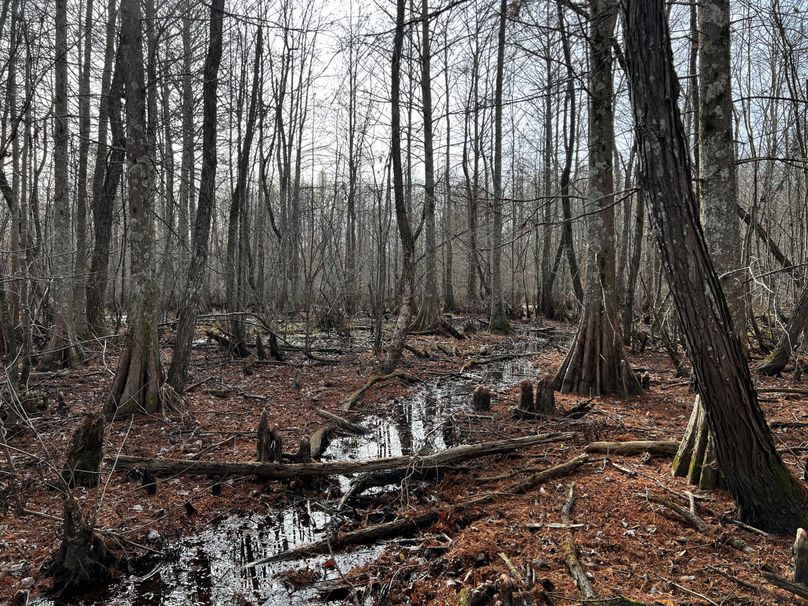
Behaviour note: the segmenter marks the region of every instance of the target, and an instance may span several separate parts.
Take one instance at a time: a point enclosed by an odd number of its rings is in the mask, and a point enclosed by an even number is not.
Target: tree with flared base
[[[591,0],[590,5],[589,187],[587,216],[588,256],[586,283],[583,299],[583,311],[578,330],[569,351],[556,376],[555,385],[560,391],[591,395],[619,393],[627,396],[641,392],[640,382],[632,370],[624,349],[617,306],[614,231],[614,181],[612,160],[614,135],[613,114],[612,38],[617,16],[617,3],[613,0]]]
[[[130,220],[128,228],[128,240],[132,262],[131,299],[126,342],[105,408],[107,415],[112,417],[141,411],[150,413],[158,410],[161,402],[162,375],[156,317],[156,286],[150,174],[151,164],[147,149],[145,92],[142,39],[142,21],[139,0],[122,0],[120,9],[121,21],[121,41],[125,78],[128,199]]]

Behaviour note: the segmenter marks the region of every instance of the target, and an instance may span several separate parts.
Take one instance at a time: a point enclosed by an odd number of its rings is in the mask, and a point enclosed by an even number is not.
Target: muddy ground
[[[514,420],[520,379],[551,375],[561,362],[573,326],[545,321],[539,327],[525,323],[514,337],[495,337],[480,331],[464,341],[440,336],[413,336],[400,370],[423,381],[391,380],[368,388],[349,413],[339,411],[344,401],[377,374],[378,363],[360,329],[353,338],[323,336],[315,342],[318,356],[338,362],[326,365],[289,350],[283,363],[234,360],[201,336],[195,345],[184,413],[118,420],[107,427],[104,453],[229,461],[255,461],[255,432],[262,409],[281,430],[287,452],[324,423],[316,409],[330,410],[376,429],[372,436],[339,437],[325,455],[331,459],[383,456],[430,445],[433,450],[450,444],[437,436],[450,416],[454,441],[469,443],[554,431],[575,432],[571,439],[505,455],[457,463],[437,482],[411,482],[372,493],[341,519],[341,531],[433,510],[442,511],[440,519],[424,531],[354,552],[329,554],[245,573],[243,563],[322,537],[336,522],[329,511],[347,485],[347,480],[259,482],[251,478],[222,478],[217,482],[196,476],[158,478],[156,494],[149,494],[138,476],[106,467],[100,488],[76,491],[85,511],[119,554],[139,559],[131,574],[86,596],[43,598],[50,587],[44,564],[59,547],[63,496],[53,488],[74,428],[87,414],[101,409],[117,360],[117,345],[110,343],[83,367],[31,381],[48,399],[47,409],[8,431],[14,473],[3,458],[0,480],[0,599],[53,603],[182,604],[313,604],[322,601],[324,583],[357,589],[356,604],[456,604],[460,592],[506,575],[534,576],[529,591],[537,603],[574,604],[582,600],[564,562],[562,543],[572,538],[599,598],[623,595],[648,604],[793,604],[799,599],[764,582],[760,570],[765,564],[787,577],[792,564],[791,539],[767,537],[737,525],[734,504],[722,490],[700,495],[682,479],[670,477],[671,457],[597,457],[572,474],[542,484],[520,496],[508,495],[508,487],[529,473],[569,460],[595,440],[678,440],[690,414],[693,396],[662,351],[633,352],[632,364],[651,373],[651,390],[626,401],[616,397],[594,398],[592,410],[578,420],[563,414],[588,398],[557,394],[557,415],[543,420]],[[768,421],[792,426],[773,429],[785,460],[800,477],[808,443],[802,423],[808,423],[804,394],[765,394],[762,402]],[[647,494],[663,496],[687,508],[686,491],[697,493],[697,512],[708,525],[708,532],[697,531],[669,510],[648,501]],[[441,423],[428,426],[435,409],[420,409],[420,429],[404,439],[400,426],[413,427],[415,397],[428,401],[433,391],[453,402],[440,410]],[[490,413],[472,414],[469,384],[488,382],[495,392]],[[471,363],[510,353],[526,353],[516,366],[497,367],[493,373]],[[800,387],[787,371],[783,378],[755,379],[767,387]],[[562,524],[561,513],[573,481],[575,498],[568,523]],[[164,364],[171,358],[171,331],[162,337]],[[487,504],[457,507],[485,494],[494,496]],[[728,544],[731,537],[742,539],[750,548],[742,552]]]

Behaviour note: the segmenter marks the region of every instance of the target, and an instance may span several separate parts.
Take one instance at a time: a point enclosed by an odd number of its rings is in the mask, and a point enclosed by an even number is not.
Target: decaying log
[[[351,422],[331,412],[321,409],[315,411],[317,415],[334,422],[338,427],[349,433],[356,435],[363,435],[369,433],[371,430],[363,426]]]
[[[252,568],[264,564],[275,562],[294,560],[335,550],[346,546],[355,545],[371,544],[383,538],[402,536],[421,528],[429,526],[439,519],[439,512],[431,511],[411,517],[400,518],[393,521],[375,525],[345,533],[336,532],[326,538],[258,560],[246,564],[244,568]]]
[[[103,456],[103,445],[105,429],[104,417],[97,413],[87,417],[83,423],[74,432],[71,444],[62,473],[62,477],[69,487],[94,487],[98,485],[100,476],[100,468]]]
[[[763,571],[762,576],[770,583],[782,589],[805,599],[808,600],[808,585],[794,582],[771,572]]]
[[[476,411],[486,411],[490,410],[491,404],[491,394],[488,388],[483,385],[478,385],[473,392],[472,401],[472,408]]]
[[[378,383],[390,380],[396,378],[409,381],[420,382],[420,379],[406,373],[397,372],[376,376],[352,394],[340,408],[344,411],[349,411],[352,407],[366,391]]]
[[[206,336],[211,340],[219,344],[221,348],[234,357],[243,358],[249,357],[250,353],[243,341],[234,342],[226,336],[217,334],[211,330],[206,331]]]
[[[95,533],[83,514],[77,502],[71,495],[65,499],[62,542],[58,552],[48,568],[48,573],[54,580],[54,587],[60,590],[75,591],[102,583],[114,576],[118,560],[110,553],[102,539]]]
[[[593,442],[586,446],[586,452],[591,454],[634,455],[648,453],[655,456],[671,456],[675,454],[679,446],[677,442],[669,441],[627,441],[625,442]]]
[[[168,458],[156,459],[146,457],[121,455],[107,460],[108,464],[115,465],[116,469],[123,470],[135,467],[146,469],[158,476],[185,474],[211,476],[255,476],[266,479],[284,479],[349,474],[397,469],[438,467],[459,461],[508,452],[541,444],[570,440],[577,434],[571,432],[534,435],[489,442],[457,446],[426,456],[401,456],[373,459],[322,462],[306,464],[289,464],[242,462],[195,461]]]
[[[651,502],[664,506],[675,513],[692,527],[700,532],[705,533],[708,531],[707,524],[696,514],[688,510],[683,508],[669,500],[651,493],[640,493],[637,495]]]
[[[588,455],[582,454],[561,464],[551,467],[530,476],[526,479],[512,486],[508,491],[513,494],[522,494],[540,484],[552,479],[569,474],[576,470],[589,461]]]
[[[583,567],[578,558],[577,551],[577,546],[571,539],[567,539],[563,544],[562,551],[566,565],[578,588],[581,595],[584,599],[590,599],[595,597],[595,591]]]
[[[803,528],[799,528],[796,533],[796,538],[793,548],[795,561],[794,566],[794,582],[808,585],[808,536]]]

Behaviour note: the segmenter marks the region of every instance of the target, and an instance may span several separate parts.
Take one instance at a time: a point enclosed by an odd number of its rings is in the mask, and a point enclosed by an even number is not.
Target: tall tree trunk
[[[495,113],[494,121],[495,134],[494,149],[493,186],[494,199],[492,212],[493,216],[491,258],[492,262],[491,273],[491,308],[489,324],[489,329],[492,333],[501,334],[510,332],[510,327],[504,310],[501,275],[502,245],[502,214],[504,205],[502,190],[502,146],[503,132],[502,105],[504,70],[504,59],[508,5],[507,0],[501,0],[500,4],[494,109]]]
[[[86,307],[87,237],[87,212],[88,162],[90,138],[90,79],[93,19],[93,0],[86,0],[84,29],[82,66],[79,84],[79,156],[77,183],[76,214],[76,250],[74,272],[76,281],[74,291],[74,312],[76,316],[76,330],[78,335],[85,336],[88,331],[87,317],[84,311]]]
[[[233,315],[230,324],[231,334],[235,346],[239,346],[245,339],[243,320],[237,312],[242,311],[245,303],[243,299],[243,270],[246,260],[238,251],[243,248],[240,243],[247,239],[241,237],[238,224],[247,222],[247,182],[251,149],[254,135],[260,84],[259,78],[263,47],[263,30],[259,26],[254,62],[252,87],[248,110],[245,134],[238,157],[236,185],[232,195],[229,214],[227,248],[225,265],[227,306],[229,312]]]
[[[445,162],[445,214],[444,221],[445,227],[444,231],[445,245],[444,294],[444,310],[455,310],[456,305],[454,297],[453,276],[454,271],[453,256],[453,237],[454,233],[453,222],[451,171],[451,109],[450,98],[447,93],[446,104],[446,139]],[[450,91],[449,68],[449,54],[448,31],[444,37],[445,60],[444,83],[446,91]]]
[[[128,327],[126,341],[105,409],[108,416],[132,414],[139,411],[153,413],[160,408],[162,375],[157,327],[155,258],[154,253],[153,197],[150,190],[152,183],[147,124],[142,19],[139,0],[121,0],[121,46],[125,77],[127,165],[129,216],[127,235],[131,259],[131,300],[127,323]]]
[[[548,92],[545,96],[543,123],[544,139],[542,180],[543,206],[542,251],[541,270],[541,287],[540,306],[542,314],[551,319],[555,317],[555,303],[553,293],[553,287],[557,270],[557,264],[551,264],[552,228],[552,213],[554,201],[551,197],[552,193],[552,162],[553,152],[552,127],[555,117],[552,111],[552,95],[548,93],[553,89],[553,58],[550,52],[549,37],[546,52],[546,84]],[[548,26],[550,25],[548,8]]]
[[[587,217],[588,256],[586,286],[584,293],[582,314],[576,336],[556,377],[556,388],[562,391],[590,395],[621,393],[625,396],[641,392],[640,382],[632,371],[624,349],[618,318],[614,232],[614,186],[613,155],[614,130],[613,107],[612,41],[617,15],[616,0],[590,0],[589,81],[589,164],[588,169],[589,183]]]
[[[214,198],[217,157],[216,152],[218,71],[222,53],[222,29],[224,0],[213,0],[211,5],[208,47],[203,76],[203,141],[201,179],[194,231],[192,257],[181,305],[174,351],[167,382],[177,393],[181,393],[186,381],[196,318],[208,254],[209,246],[211,218],[215,202]]]
[[[805,491],[781,460],[760,407],[738,336],[733,330],[730,311],[711,261],[699,222],[684,132],[677,103],[678,83],[674,69],[663,0],[626,0],[624,4],[627,66],[635,125],[643,171],[643,184],[646,189],[657,241],[670,288],[685,334],[699,392],[713,436],[717,460],[744,522],[770,532],[789,534],[808,523]]]
[[[700,206],[704,236],[712,261],[721,279],[721,285],[729,307],[734,329],[743,347],[746,341],[746,299],[742,274],[736,270],[742,256],[740,226],[736,212],[737,204],[737,181],[733,127],[733,112],[730,76],[730,0],[701,0],[698,10],[699,52],[698,147]],[[713,452],[707,424],[697,422],[705,414],[699,410],[701,399],[697,396],[689,423],[674,461],[674,475],[687,475],[690,481],[703,489],[716,488],[718,475],[714,470]],[[703,450],[698,448],[699,443],[707,445]]]
[[[424,124],[424,147],[425,181],[424,204],[424,230],[425,284],[420,307],[412,328],[417,331],[433,330],[441,325],[442,320],[438,297],[437,264],[435,207],[436,209],[433,143],[433,129],[431,79],[431,60],[428,0],[422,0],[421,23],[422,27],[421,76],[422,109]]]
[[[90,270],[87,277],[86,298],[87,321],[89,329],[97,333],[103,333],[105,328],[104,307],[106,296],[107,274],[109,255],[109,245],[112,223],[112,208],[124,158],[123,147],[125,143],[120,117],[120,99],[123,93],[122,73],[117,77],[120,84],[115,92],[111,90],[113,63],[119,64],[115,59],[115,26],[117,19],[117,0],[108,0],[104,64],[102,73],[101,98],[99,105],[97,145],[92,187],[93,194],[92,209],[94,228],[94,245],[90,263]],[[111,149],[107,144],[107,134],[108,124],[113,119],[117,121],[117,131],[119,135],[116,142],[116,128],[113,126],[113,145]],[[110,107],[117,107],[117,117],[113,118],[110,111]],[[110,183],[111,174],[118,176]]]
[[[394,203],[399,234],[402,246],[402,268],[400,278],[400,304],[398,316],[382,370],[386,373],[393,372],[401,358],[411,320],[414,284],[415,241],[407,213],[401,152],[400,82],[401,78],[401,59],[403,44],[406,0],[397,0],[396,23],[391,72],[391,149],[394,190]]]
[[[69,128],[68,91],[67,0],[56,0],[55,11],[55,39],[54,128],[53,134],[54,142],[54,185],[53,256],[52,267],[54,279],[51,291],[54,314],[54,322],[50,340],[46,348],[47,352],[40,361],[43,368],[65,367],[76,363],[81,355],[77,344],[73,300],[73,276],[71,222],[71,205],[69,197],[69,151],[70,135]]]

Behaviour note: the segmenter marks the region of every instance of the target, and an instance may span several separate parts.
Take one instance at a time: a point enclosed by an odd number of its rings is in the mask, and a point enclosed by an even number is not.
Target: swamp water
[[[384,545],[339,550],[328,567],[323,566],[331,557],[327,555],[245,568],[247,563],[323,538],[327,533],[336,501],[325,502],[321,499],[295,502],[266,512],[232,515],[212,527],[162,547],[165,555],[151,570],[125,577],[92,598],[73,603],[87,606],[105,604],[124,606],[165,606],[245,604],[280,605],[312,605],[324,603],[315,582],[296,589],[290,579],[296,573],[308,569],[315,574],[318,582],[337,580],[350,569],[370,563],[378,557]],[[417,387],[413,394],[392,401],[387,415],[369,415],[360,422],[372,431],[363,436],[341,436],[333,440],[323,458],[330,460],[364,459],[417,453],[426,454],[457,445],[445,423],[459,413],[468,412],[474,387],[482,382],[495,390],[511,387],[526,378],[536,379],[531,357],[517,357],[470,368],[464,375],[446,375]],[[490,351],[489,355],[537,352],[546,341],[524,332],[507,350]],[[349,486],[350,478],[340,476],[339,485],[344,492]],[[57,600],[38,600],[39,605],[63,604]]]

